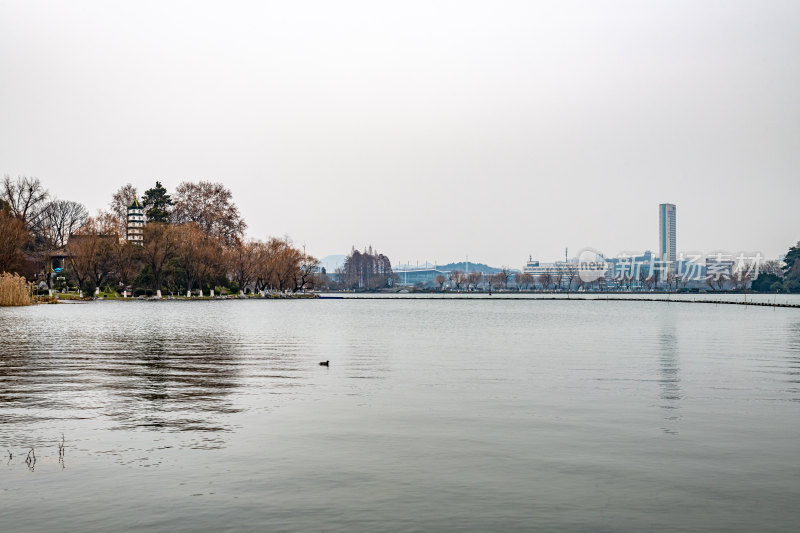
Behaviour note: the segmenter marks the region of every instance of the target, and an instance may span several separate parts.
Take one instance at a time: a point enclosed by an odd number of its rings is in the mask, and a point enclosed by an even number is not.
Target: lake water
[[[107,302],[0,309],[0,457],[0,531],[376,531],[387,530],[696,531],[796,531],[800,507],[800,309],[655,302],[430,300],[397,300],[213,301]],[[37,461],[25,462],[31,446]]]

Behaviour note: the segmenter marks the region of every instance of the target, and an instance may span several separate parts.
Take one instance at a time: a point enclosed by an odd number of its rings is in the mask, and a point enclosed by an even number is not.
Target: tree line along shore
[[[369,288],[388,286],[393,278],[389,259],[369,248],[361,252],[354,249],[333,282],[319,266],[319,261],[287,237],[269,237],[264,240],[245,237],[247,225],[227,188],[223,184],[205,181],[181,183],[172,194],[158,182],[141,195],[130,183],[112,193],[107,209],[90,216],[87,208],[78,202],[54,198],[38,178],[5,176],[0,189],[0,273],[5,273],[0,290],[14,295],[8,301],[19,302],[29,301],[17,287],[24,287],[31,296],[46,298],[56,292],[66,295],[146,296],[159,294],[172,296],[239,295],[297,294],[330,287],[336,289],[363,285],[365,280]],[[137,228],[142,239],[136,242],[129,239],[131,225],[129,213],[131,205],[141,205],[146,221]]]
[[[322,290],[358,290],[365,291],[398,290],[400,278],[386,256],[367,246],[363,251],[353,248],[337,272],[326,272],[317,259],[287,237],[247,238],[247,225],[229,191],[223,184],[207,181],[181,182],[171,194],[158,180],[140,196],[134,186],[128,183],[111,194],[108,208],[90,216],[86,207],[78,202],[54,198],[38,178],[4,176],[0,190],[0,305],[25,305],[37,299],[50,302],[55,292],[63,299],[84,297],[189,297],[302,294]],[[496,290],[543,291],[563,289],[561,275],[534,276],[505,269],[489,274],[453,270],[443,273],[427,284],[408,290]],[[790,248],[782,263],[776,261],[755,279],[740,279],[744,287],[761,292],[800,292],[800,243]],[[595,290],[591,284],[583,285],[576,271],[563,274],[571,280],[568,289]],[[140,209],[142,222],[131,222],[132,207]],[[644,277],[642,285],[653,279]]]

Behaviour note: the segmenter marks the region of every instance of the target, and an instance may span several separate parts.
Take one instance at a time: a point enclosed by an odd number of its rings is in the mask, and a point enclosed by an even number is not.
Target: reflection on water
[[[225,434],[232,431],[231,415],[242,411],[243,406],[235,404],[232,393],[247,380],[260,382],[266,392],[277,392],[294,385],[297,378],[292,352],[300,341],[289,336],[265,339],[255,330],[243,335],[230,323],[212,316],[177,317],[163,308],[140,308],[141,316],[131,312],[133,305],[115,309],[121,316],[102,314],[93,318],[98,322],[79,324],[60,321],[32,322],[19,315],[5,316],[0,324],[0,337],[14,340],[3,345],[0,360],[0,435],[12,442],[49,445],[47,441],[31,439],[29,430],[68,419],[82,420],[101,419],[113,421],[110,429],[124,431],[189,432],[193,435],[180,444],[192,448],[214,448],[226,445]],[[87,305],[71,309],[80,315],[90,309]]]
[[[231,430],[223,416],[239,411],[232,403],[230,397],[231,390],[238,386],[239,362],[233,352],[234,347],[220,336],[193,332],[190,339],[185,333],[174,332],[169,336],[160,331],[141,338],[134,338],[130,334],[118,333],[112,335],[110,340],[117,348],[117,357],[105,359],[97,370],[106,377],[101,380],[103,389],[110,393],[106,414],[118,422],[121,429],[185,430],[214,432]]]
[[[666,411],[664,417],[666,423],[663,432],[678,435],[677,422],[680,418],[679,412],[682,393],[680,386],[680,379],[678,353],[678,338],[673,317],[666,317],[661,323],[661,330],[658,340],[659,362],[659,372],[660,376],[658,380],[661,389],[659,397],[661,400],[660,407]]]
[[[0,451],[10,450],[0,463],[4,476],[0,531],[219,530],[561,530],[643,531],[652,529],[743,531],[796,528],[800,445],[800,321],[795,310],[632,302],[369,300],[302,301],[104,302],[0,310]],[[37,502],[34,520],[26,510],[31,501]]]
[[[789,387],[788,391],[792,396],[793,401],[800,402],[800,320],[792,325],[793,335],[789,339],[790,349],[786,361]]]

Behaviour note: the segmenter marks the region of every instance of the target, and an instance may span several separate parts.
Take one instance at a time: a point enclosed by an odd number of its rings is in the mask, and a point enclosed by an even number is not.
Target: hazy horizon
[[[0,174],[37,176],[56,197],[83,202],[92,211],[106,209],[114,191],[129,181],[142,192],[159,180],[171,193],[181,181],[216,180],[230,188],[253,238],[288,235],[319,258],[371,245],[396,263],[470,261],[520,269],[529,256],[548,262],[590,246],[609,254],[658,248],[658,203],[677,204],[677,251],[758,251],[773,259],[800,239],[796,202],[800,188],[800,86],[800,5],[796,2],[504,2],[306,3],[234,2],[221,5],[199,2],[109,4],[101,2],[0,2],[0,69],[5,75],[0,90]]]

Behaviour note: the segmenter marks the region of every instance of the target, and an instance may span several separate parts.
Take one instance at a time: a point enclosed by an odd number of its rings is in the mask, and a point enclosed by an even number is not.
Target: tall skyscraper
[[[673,204],[659,204],[659,237],[660,241],[659,252],[660,258],[664,261],[668,262],[670,269],[674,269],[677,258],[676,249],[676,206]]]

